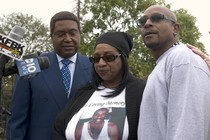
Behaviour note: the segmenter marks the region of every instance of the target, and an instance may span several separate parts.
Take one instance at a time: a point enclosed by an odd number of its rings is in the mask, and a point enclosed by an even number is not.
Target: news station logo
[[[29,78],[34,76],[39,72],[42,70],[40,69],[38,59],[32,58],[29,59],[21,60],[20,61],[16,61],[17,69],[18,67],[19,75],[20,77],[24,77]]]
[[[25,54],[25,48],[26,48],[24,44],[11,38],[0,33],[0,53],[1,53],[12,58],[17,60],[21,60],[23,55]]]

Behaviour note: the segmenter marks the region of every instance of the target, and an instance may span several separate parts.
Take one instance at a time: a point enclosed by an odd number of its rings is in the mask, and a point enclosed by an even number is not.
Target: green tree
[[[85,0],[82,11],[83,18],[82,21],[83,28],[82,30],[84,39],[81,48],[90,55],[93,50],[94,43],[96,39],[99,35],[103,33],[111,30],[118,31],[124,31],[130,33],[134,36],[134,46],[132,54],[130,57],[129,62],[131,67],[130,68],[133,73],[141,77],[150,73],[150,67],[154,67],[154,63],[148,63],[152,56],[147,54],[150,52],[143,46],[142,42],[139,38],[139,30],[136,25],[136,21],[141,13],[145,8],[151,4],[155,4],[157,2],[153,0],[148,1],[132,0],[134,1],[128,0],[111,0],[107,1],[103,0]]]
[[[3,17],[0,17],[0,33],[6,35],[10,34],[9,33],[15,25],[17,25],[25,28],[26,30],[23,40],[23,43],[25,43],[27,47],[26,54],[31,54],[35,52],[39,52],[48,51],[52,49],[52,47],[50,41],[49,33],[49,29],[41,20],[27,14],[25,15],[21,13],[12,13],[7,15],[3,15]],[[11,98],[11,92],[14,84],[15,76],[16,75],[10,75],[12,76],[4,77],[2,79],[2,90],[0,94],[0,107],[5,107],[6,109],[10,106],[9,105]],[[1,116],[0,119],[2,119],[0,123],[4,123],[4,124],[0,124],[0,128],[5,126],[5,119],[7,117]],[[11,59],[6,65],[6,67],[9,67],[14,64],[13,60]],[[0,133],[1,135],[1,130]]]
[[[152,56],[150,51],[146,48],[141,39],[140,34],[140,29],[136,25],[136,21],[142,14],[145,9],[151,5],[156,4],[166,5],[164,6],[170,7],[170,5],[164,3],[164,0],[154,1],[156,0],[150,0],[146,1],[140,0],[108,0],[110,1],[104,0],[84,0],[81,19],[83,38],[81,47],[81,51],[88,55],[92,54],[93,49],[95,40],[101,34],[110,30],[120,31],[124,31],[129,33],[133,35],[134,39],[134,47],[131,55],[129,59],[130,68],[132,73],[138,77],[142,77],[146,76],[151,72],[155,65],[155,62]],[[200,34],[197,27],[195,25],[195,18],[187,13],[187,10],[182,9],[175,12],[182,27],[180,35],[181,41],[185,42],[190,43],[197,46],[203,50],[205,50],[202,43],[198,41]]]
[[[187,10],[180,8],[182,9],[180,9],[176,11],[175,12],[176,16],[177,14],[177,19],[180,25],[180,39],[183,43],[187,43],[192,44],[199,48],[205,53],[206,53],[206,51],[203,44],[199,41],[199,39],[201,35],[201,33],[200,33],[198,28],[195,26],[196,18],[193,16],[189,14],[188,14]]]

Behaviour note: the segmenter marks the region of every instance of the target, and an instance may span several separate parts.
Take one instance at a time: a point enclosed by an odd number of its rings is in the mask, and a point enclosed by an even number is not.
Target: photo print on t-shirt
[[[98,108],[94,107],[95,108],[91,107],[91,108],[83,110],[83,112],[77,124],[75,131],[75,136],[79,135],[81,140],[82,139],[84,138],[90,140],[92,139],[97,140],[95,139],[102,140],[107,140],[111,138],[109,137],[113,137],[117,139],[122,139],[123,132],[125,121],[126,116],[125,113],[125,108],[123,107],[102,107]]]

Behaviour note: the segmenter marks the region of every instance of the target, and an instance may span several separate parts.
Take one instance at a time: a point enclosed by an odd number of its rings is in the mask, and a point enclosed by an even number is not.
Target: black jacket
[[[137,140],[137,131],[139,116],[140,105],[144,88],[145,88],[146,82],[146,81],[139,79],[135,77],[131,76],[128,81],[128,83],[126,87],[126,98],[125,96],[126,104],[126,113],[128,120],[129,130],[129,134],[128,139],[131,140]],[[71,100],[69,103],[62,112],[58,115],[55,123],[53,129],[53,140],[65,140],[65,132],[67,125],[75,113],[79,111],[89,99],[93,93],[94,93],[95,89],[91,89],[89,90],[80,90],[78,94],[77,93],[78,96]]]

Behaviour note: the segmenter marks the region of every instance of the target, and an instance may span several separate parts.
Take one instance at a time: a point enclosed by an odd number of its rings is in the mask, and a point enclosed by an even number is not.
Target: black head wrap
[[[113,47],[117,48],[120,52],[122,54],[127,57],[128,57],[132,49],[133,45],[133,38],[130,34],[123,32],[108,32],[103,34],[97,39],[95,47],[96,46],[99,44],[103,43],[111,45]]]

